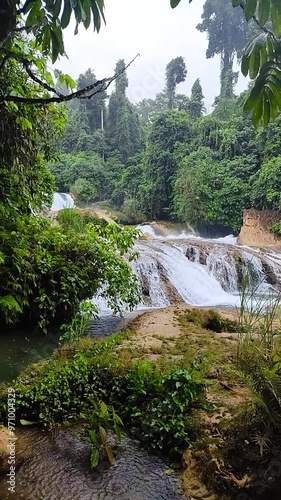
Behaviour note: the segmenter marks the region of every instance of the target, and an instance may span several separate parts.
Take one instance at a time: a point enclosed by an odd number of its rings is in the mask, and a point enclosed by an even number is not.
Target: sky
[[[64,72],[69,74],[75,79],[89,68],[93,69],[98,79],[112,76],[117,59],[124,59],[127,64],[137,53],[141,54],[127,70],[129,81],[128,96],[131,101],[135,103],[145,98],[152,98],[164,88],[165,68],[170,59],[180,56],[184,57],[188,71],[186,81],[177,87],[177,91],[189,95],[192,85],[196,79],[200,77],[207,112],[211,112],[214,98],[219,92],[220,58],[206,59],[207,38],[205,33],[201,33],[196,30],[196,25],[200,22],[203,9],[204,0],[194,0],[190,5],[188,0],[182,0],[178,7],[173,10],[170,6],[170,0],[105,0],[105,8],[106,26],[102,26],[99,34],[94,33],[91,25],[87,31],[81,26],[77,35],[74,37],[74,25],[70,25],[65,32],[65,47],[68,58],[62,58],[55,66]],[[246,88],[247,81],[241,74],[236,89],[237,94]]]

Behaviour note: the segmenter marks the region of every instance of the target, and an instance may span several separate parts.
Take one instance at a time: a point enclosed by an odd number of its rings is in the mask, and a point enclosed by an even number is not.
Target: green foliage
[[[249,269],[242,283],[242,288],[240,292],[239,325],[238,353],[243,346],[251,344],[255,338],[255,340],[266,355],[271,356],[273,350],[275,337],[280,335],[280,319],[279,314],[281,295],[270,291],[262,293],[259,292],[260,283],[253,286],[250,279],[250,269]]]
[[[127,334],[118,334],[105,341],[94,344],[82,353],[77,351],[71,359],[65,360],[56,359],[49,361],[41,374],[32,376],[32,372],[24,374],[16,381],[17,407],[18,418],[34,421],[38,420],[45,425],[67,421],[72,421],[93,412],[93,401],[103,401],[102,405],[95,407],[90,428],[95,431],[91,436],[94,445],[99,448],[108,442],[104,432],[100,433],[99,427],[113,426],[118,437],[120,433],[119,427],[121,418],[125,426],[135,429],[146,443],[157,450],[178,455],[189,442],[189,417],[193,404],[199,401],[203,394],[204,385],[195,367],[188,369],[172,369],[168,367],[165,370],[150,362],[134,361],[116,351],[116,346]],[[95,452],[93,458],[93,466],[97,462],[99,453]]]
[[[166,67],[166,91],[168,98],[168,108],[173,110],[174,104],[175,92],[176,86],[180,83],[185,81],[187,73],[186,66],[183,58],[181,56],[171,60]]]
[[[93,202],[97,196],[97,191],[94,185],[90,184],[92,183],[86,179],[80,178],[78,178],[75,182],[70,188],[70,190],[74,195],[77,200],[87,202],[85,203]]]
[[[174,192],[174,205],[175,213],[184,221],[188,221],[194,224],[204,223],[213,224],[218,224],[238,230],[241,224],[242,216],[242,207],[246,208],[249,203],[249,197],[247,184],[245,182],[245,158],[241,157],[238,162],[234,160],[223,161],[219,160],[217,155],[208,148],[200,148],[183,160],[175,185]]]
[[[281,155],[276,157],[263,163],[259,171],[255,176],[253,183],[253,187],[251,197],[253,205],[261,209],[272,209],[277,211],[281,209],[281,195],[280,191],[281,173]]]
[[[110,96],[105,130],[109,148],[113,155],[117,157],[123,164],[127,164],[129,157],[134,156],[140,149],[142,145],[142,132],[138,116],[134,107],[126,97],[126,90],[128,82],[125,70],[116,81],[116,90]],[[124,60],[119,60],[116,65],[115,72],[118,73],[125,68]]]
[[[5,323],[15,323],[19,321],[38,324],[43,329],[51,322],[57,322],[70,317],[81,301],[90,299],[103,287],[103,294],[108,300],[113,309],[118,312],[127,301],[132,308],[137,302],[137,285],[130,268],[122,258],[129,251],[136,235],[136,231],[109,225],[88,223],[80,232],[65,229],[61,226],[52,226],[51,221],[38,216],[25,216],[13,220],[6,220],[4,228],[1,233],[3,259],[0,265],[0,313],[1,321]],[[14,299],[12,309],[11,295]]]
[[[232,74],[234,57],[240,58],[242,50],[246,42],[246,35],[248,27],[244,17],[242,9],[233,9],[230,0],[206,0],[203,7],[202,22],[196,27],[199,31],[207,33],[208,39],[208,47],[206,53],[206,58],[211,58],[218,54],[221,56],[221,96],[223,92],[224,80],[228,72],[231,81],[236,77]],[[233,90],[233,85],[231,83],[227,97],[230,97]]]
[[[187,114],[183,111],[172,111],[161,114],[155,121],[152,126],[147,148],[146,160],[144,170],[144,179],[147,184],[146,193],[147,198],[146,203],[146,212],[154,217],[164,217],[169,215],[172,192],[173,181],[177,173],[178,165],[176,150],[178,145],[187,143],[192,137],[192,126]]]
[[[213,310],[206,310],[194,308],[187,311],[181,316],[181,322],[186,323],[184,322],[192,323],[197,326],[210,330],[214,332],[221,332],[225,331],[230,332],[237,332],[239,328],[239,324],[236,322],[222,317],[217,311]]]
[[[94,0],[90,3],[83,0],[74,2],[67,0],[60,1],[52,0],[43,3],[42,0],[34,0],[23,4],[18,0],[5,2],[3,21],[0,33],[0,41],[2,46],[3,41],[6,48],[13,48],[15,44],[14,40],[12,36],[18,23],[30,33],[34,36],[36,45],[41,49],[44,55],[51,55],[53,64],[57,60],[59,56],[64,54],[63,30],[68,26],[72,15],[73,15],[76,23],[75,33],[77,33],[79,24],[82,24],[86,30],[93,21],[96,30],[99,31],[102,19],[104,20],[104,0]]]
[[[234,54],[241,58],[241,52],[246,42],[247,24],[254,20],[259,29],[254,39],[249,42],[244,50],[241,67],[243,75],[248,76],[255,81],[250,94],[243,109],[247,112],[252,112],[253,123],[257,126],[262,119],[265,128],[269,123],[270,119],[276,119],[281,108],[280,89],[280,67],[281,6],[279,0],[232,0],[233,10],[230,3],[223,0],[206,0],[202,16],[203,22],[196,27],[201,31],[208,33],[208,48],[206,53],[207,57],[212,57],[217,53],[221,54],[221,83],[227,71],[232,69]],[[172,9],[180,3],[180,0],[171,1]]]
[[[95,305],[91,302],[84,301],[80,305],[78,311],[72,319],[71,323],[67,324],[61,325],[60,330],[62,331],[62,335],[60,338],[60,343],[64,343],[69,342],[73,344],[79,340],[86,332],[86,330],[90,323],[91,319],[97,315],[97,309]]]
[[[279,222],[278,222],[274,224],[270,227],[270,231],[275,234],[280,235],[281,235],[281,223]]]
[[[17,213],[28,213],[40,210],[43,204],[50,205],[55,181],[46,166],[46,160],[50,159],[52,150],[52,142],[62,130],[64,123],[62,109],[49,106],[48,110],[38,109],[31,105],[26,106],[9,103],[5,104],[1,103],[0,108],[1,117],[0,130],[1,139],[0,150],[1,161],[0,170],[0,215],[3,229],[5,218],[16,217]],[[17,63],[10,63],[1,71],[0,82],[0,90],[4,93],[11,84],[16,82],[36,94],[37,87],[29,83],[26,76]]]
[[[108,429],[113,430],[117,441],[121,442],[121,430],[120,426],[123,426],[122,420],[115,412],[114,408],[109,407],[101,400],[98,404],[93,400],[93,410],[89,412],[86,418],[89,423],[88,435],[90,440],[94,447],[91,454],[91,466],[96,467],[100,461],[101,455],[105,453],[111,465],[115,462],[112,448],[109,443],[107,432]]]
[[[203,99],[204,99],[202,88],[199,79],[196,79],[192,87],[191,92],[191,96],[187,106],[187,108],[192,118],[199,118],[203,115],[204,107],[204,103]]]
[[[265,422],[267,426],[271,426],[280,430],[281,426],[281,378],[280,374],[281,358],[280,348],[269,356],[263,350],[250,345],[244,345],[239,352],[238,365],[241,371],[240,375],[242,379],[248,386],[255,398],[257,405],[263,410]]]
[[[113,157],[109,158],[105,163],[98,153],[80,152],[76,154],[60,154],[50,165],[50,169],[55,177],[58,188],[61,192],[68,192],[74,188],[74,193],[81,197],[80,199],[84,201],[103,200],[109,197],[115,186],[115,179],[120,175],[121,165],[119,161]],[[79,180],[78,185],[75,183]]]
[[[268,125],[270,119],[276,119],[281,108],[280,91],[280,53],[281,15],[281,7],[279,2],[275,0],[247,0],[245,4],[244,12],[247,22],[255,15],[257,22],[261,28],[261,32],[251,41],[247,45],[244,51],[242,62],[242,73],[254,80],[254,85],[244,107],[245,112],[252,111],[253,124],[258,125],[262,119],[264,126]],[[271,29],[263,28],[268,23]],[[236,2],[240,5],[242,2]]]

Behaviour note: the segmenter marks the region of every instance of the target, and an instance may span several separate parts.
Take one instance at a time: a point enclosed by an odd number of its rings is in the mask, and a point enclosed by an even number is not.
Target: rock
[[[146,232],[142,234],[139,239],[144,240],[152,240],[154,239],[152,235]]]
[[[243,211],[243,224],[238,237],[238,243],[244,245],[256,247],[265,247],[274,245],[281,245],[281,238],[278,236],[270,232],[270,227],[275,223],[281,220],[281,213],[276,212],[269,210],[260,211],[252,209]]]

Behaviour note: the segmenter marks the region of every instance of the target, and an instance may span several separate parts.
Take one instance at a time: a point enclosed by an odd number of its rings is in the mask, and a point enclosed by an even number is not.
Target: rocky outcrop
[[[243,224],[238,237],[238,243],[244,245],[256,247],[278,246],[281,247],[281,238],[270,232],[270,227],[275,223],[281,220],[281,213],[268,210],[260,211],[252,209],[250,210],[244,210],[243,215]]]

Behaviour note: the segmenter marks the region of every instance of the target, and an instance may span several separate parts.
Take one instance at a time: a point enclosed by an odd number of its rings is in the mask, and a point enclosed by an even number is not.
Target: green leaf
[[[60,13],[61,8],[62,0],[56,0],[54,4],[54,5],[53,11],[54,17],[58,17]]]
[[[45,16],[44,13],[45,12],[41,9],[40,8],[40,3],[35,3],[31,9],[26,20],[26,26],[31,26],[36,23]]]
[[[252,119],[254,126],[257,127],[261,119],[263,110],[263,103],[262,99],[263,98],[259,99],[253,110]]]
[[[244,14],[247,21],[248,21],[252,18],[255,13],[257,6],[257,0],[246,0],[246,1],[244,9]]]
[[[249,75],[251,79],[255,79],[257,77],[260,67],[260,53],[258,48],[256,48],[252,53],[249,59]]]
[[[235,7],[240,6],[242,2],[242,0],[232,0],[232,6]]]
[[[260,25],[263,26],[267,21],[269,17],[270,11],[270,0],[261,0],[259,1],[258,12],[258,16]]]
[[[262,93],[263,83],[258,78],[255,83],[254,87],[251,91],[250,95],[246,101],[243,108],[244,112],[250,112],[255,106],[260,98]]]
[[[241,70],[242,74],[246,77],[248,73],[249,69],[249,57],[244,55],[243,54],[241,65]]]
[[[106,24],[106,22],[104,14],[104,0],[96,0],[96,2],[98,6],[100,13],[105,24]]]
[[[92,469],[93,468],[97,466],[99,462],[100,453],[98,448],[94,448],[92,451],[90,461]]]
[[[270,117],[274,120],[276,119],[279,113],[277,99],[276,101],[275,95],[271,90],[269,86],[266,90],[270,105]]]
[[[94,26],[96,31],[99,32],[101,26],[101,22],[100,13],[95,0],[92,0],[91,4],[91,8],[93,15]]]
[[[68,0],[66,0],[64,4],[64,7],[63,12],[61,18],[61,25],[62,29],[65,29],[68,25],[70,21],[72,11],[70,1]]]
[[[21,419],[20,421],[21,425],[26,426],[28,426],[38,424],[38,422],[23,420],[25,419]]]
[[[274,32],[277,37],[281,37],[281,5],[280,0],[271,0],[271,18],[273,29]]]
[[[264,92],[263,97],[263,117],[264,127],[267,127],[269,123],[270,119],[270,102],[267,95]]]
[[[170,0],[170,4],[172,8],[178,7],[177,6],[180,2],[182,0]]]

